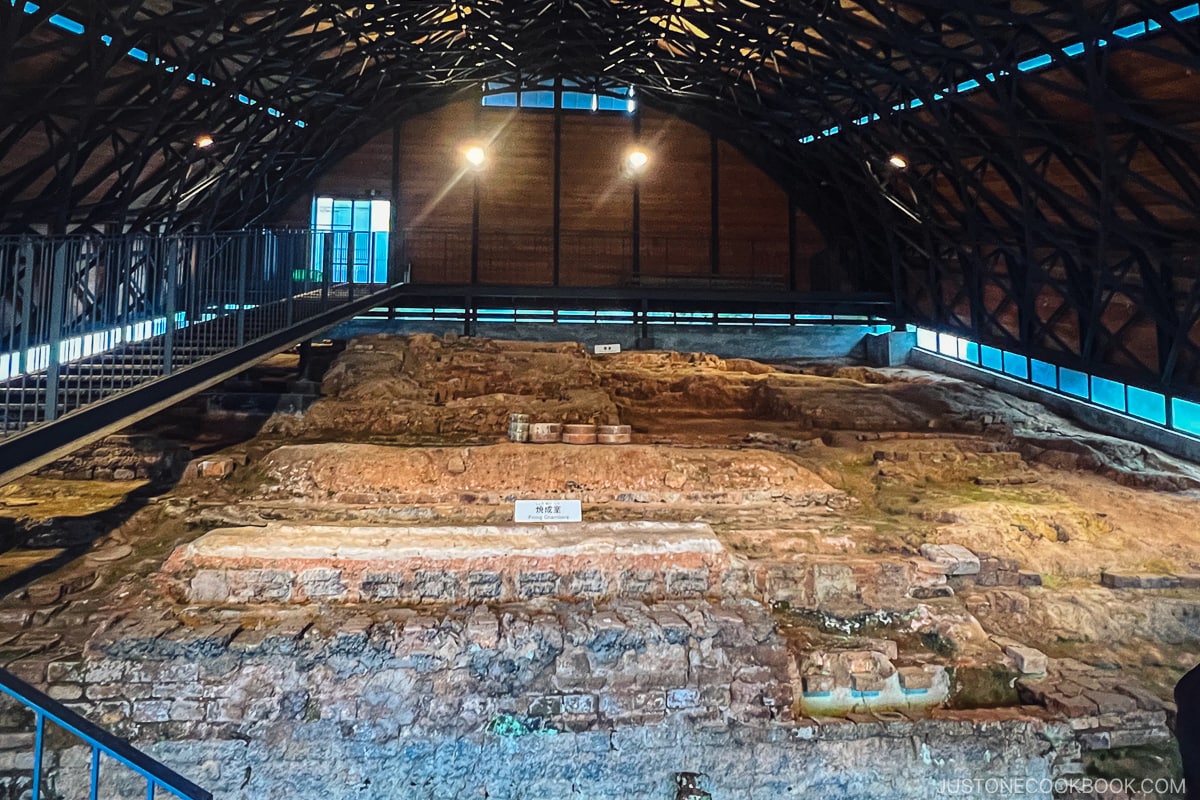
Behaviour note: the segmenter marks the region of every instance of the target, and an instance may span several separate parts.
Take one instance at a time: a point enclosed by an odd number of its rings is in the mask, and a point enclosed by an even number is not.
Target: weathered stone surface
[[[1106,587],[1114,589],[1168,589],[1177,588],[1181,585],[1179,578],[1173,575],[1142,574],[1111,570],[1101,573],[1101,584]]]
[[[458,502],[466,495],[573,497],[588,503],[613,502],[634,492],[649,503],[677,499],[677,492],[717,504],[773,501],[802,507],[846,503],[846,496],[809,471],[776,453],[721,450],[715,453],[697,449],[644,445],[586,448],[549,444],[535,448],[512,443],[468,448],[469,457],[463,459],[464,448],[406,448],[377,445],[335,443],[285,446],[274,451],[263,461],[276,495],[380,503]],[[586,485],[570,490],[567,483],[586,478]],[[455,474],[448,469],[465,461],[465,471]]]
[[[164,570],[179,592],[193,603],[386,600],[416,602],[452,602],[461,598],[481,600],[528,599],[555,596],[593,599],[617,595],[640,598],[719,596],[730,559],[708,526],[702,523],[589,523],[572,525],[384,528],[370,527],[271,525],[260,527],[217,529],[174,551]]]
[[[1013,659],[1018,670],[1024,674],[1030,674],[1034,675],[1047,673],[1047,656],[1040,651],[1029,647],[1018,645],[1006,645],[1005,650],[1006,655]]]
[[[977,574],[980,570],[980,560],[976,555],[962,545],[954,544],[926,544],[921,546],[921,554],[931,561],[945,566],[947,575],[956,576]]]

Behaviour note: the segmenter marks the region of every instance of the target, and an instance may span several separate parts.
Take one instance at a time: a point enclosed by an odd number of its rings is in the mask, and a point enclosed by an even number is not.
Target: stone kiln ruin
[[[923,372],[778,364],[656,351],[593,357],[578,345],[374,336],[356,339],[327,371],[321,397],[305,414],[272,417],[252,440],[232,444],[107,528],[90,555],[0,604],[0,642],[9,668],[205,782],[220,797],[671,797],[686,773],[715,798],[931,797],[951,781],[994,776],[1044,783],[1110,764],[1153,777],[1171,772],[1168,690],[1200,639],[1199,473],[1193,466],[1049,419],[1044,409]],[[509,442],[505,428],[513,412],[537,422],[631,424],[633,443],[618,446]],[[513,525],[517,499],[581,500],[582,524]],[[0,738],[0,798],[21,795],[20,719],[9,715]],[[86,754],[67,749],[52,766],[52,797],[67,797],[86,780]],[[31,529],[50,493],[42,477],[5,491]],[[128,790],[114,772],[106,797]]]

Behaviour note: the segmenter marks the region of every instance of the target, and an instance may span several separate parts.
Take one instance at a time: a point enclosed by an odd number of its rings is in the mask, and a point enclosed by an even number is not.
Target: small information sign
[[[615,354],[621,352],[621,346],[618,342],[614,344],[597,344],[594,348],[594,353],[598,355],[601,354]]]
[[[516,500],[515,503],[514,522],[582,522],[581,500]]]

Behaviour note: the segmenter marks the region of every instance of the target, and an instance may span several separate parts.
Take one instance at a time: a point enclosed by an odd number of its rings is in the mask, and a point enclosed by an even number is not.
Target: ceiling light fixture
[[[630,173],[639,173],[644,170],[649,160],[649,156],[644,150],[638,149],[633,149],[626,155],[626,166]]]
[[[470,145],[464,151],[464,156],[469,166],[476,170],[480,169],[485,165],[487,158],[487,154],[483,147],[476,145]]]
[[[194,142],[194,146],[200,149],[206,149],[214,145],[215,141],[211,135],[207,134],[203,134],[195,138]]]
[[[897,169],[904,170],[909,166],[908,160],[903,156],[899,154],[894,154],[888,159],[888,163]]]

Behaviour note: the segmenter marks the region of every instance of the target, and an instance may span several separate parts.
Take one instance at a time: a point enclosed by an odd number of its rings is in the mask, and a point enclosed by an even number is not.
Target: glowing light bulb
[[[481,147],[476,145],[468,147],[464,152],[464,157],[470,166],[477,169],[481,168],[485,163],[487,159],[485,150]]]
[[[626,158],[626,164],[631,172],[639,172],[643,170],[648,163],[649,157],[645,151],[638,149],[630,151]]]
[[[901,170],[906,169],[909,165],[908,161],[904,156],[897,154],[893,154],[888,160],[891,165],[896,168]]]
[[[215,142],[214,138],[210,135],[206,134],[202,134],[195,139],[194,142],[195,147],[202,149],[206,149],[212,146]]]

